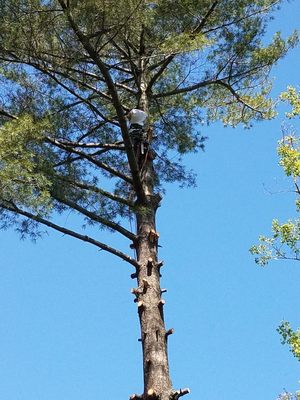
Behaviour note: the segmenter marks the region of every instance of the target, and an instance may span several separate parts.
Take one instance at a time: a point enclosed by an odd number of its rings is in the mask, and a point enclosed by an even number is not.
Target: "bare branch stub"
[[[172,329],[168,329],[165,334],[167,338],[169,335],[175,334],[173,333],[175,332],[174,328],[170,328]]]
[[[190,389],[188,388],[183,388],[185,389],[180,389],[172,393],[171,398],[170,396],[170,400],[177,400],[181,397],[185,395],[190,393]]]
[[[129,399],[130,400],[142,400],[143,398],[143,396],[142,395],[132,394]]]
[[[156,393],[155,392],[153,389],[149,389],[147,393],[147,399],[155,400],[159,400],[159,395]]]

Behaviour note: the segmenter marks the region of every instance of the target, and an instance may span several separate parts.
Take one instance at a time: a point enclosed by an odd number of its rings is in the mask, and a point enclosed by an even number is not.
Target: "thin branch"
[[[93,164],[103,169],[113,175],[122,179],[127,182],[131,184],[133,183],[131,178],[106,164],[97,160],[96,160],[90,155],[70,147],[64,145],[57,140],[49,137],[45,139],[50,143],[66,151],[77,155],[89,161]]]
[[[14,120],[15,120],[19,119],[15,116],[2,109],[0,109],[0,115]]]
[[[235,97],[237,101],[241,103],[246,107],[257,113],[263,114],[263,112],[253,107],[249,104],[243,100],[243,99],[234,89],[230,84],[221,79],[211,79],[213,80],[208,80],[197,83],[197,84],[182,88],[175,89],[172,91],[153,95],[154,100],[155,99],[163,97],[167,97],[183,93],[186,93],[199,89],[199,88],[211,85],[220,85],[228,89],[229,92]]]
[[[52,193],[52,195],[57,201],[66,205],[72,209],[73,209],[86,216],[93,221],[97,222],[117,232],[118,232],[132,241],[135,242],[137,238],[136,235],[126,229],[117,223],[111,221],[98,215],[95,213],[91,212],[74,202],[65,198],[63,198],[58,196],[54,193]]]
[[[173,60],[176,55],[177,54],[170,54],[163,62],[160,68],[153,76],[149,82],[147,90],[151,90],[152,87],[159,78],[163,73],[168,66]],[[194,35],[200,32],[205,25],[205,24],[210,16],[213,12],[219,2],[219,0],[215,0],[212,4],[206,14],[200,22],[199,25],[192,30],[191,35]]]
[[[166,92],[154,94],[153,95],[152,97],[155,99],[164,97],[168,97],[179,94],[183,93],[187,93],[212,84],[216,84],[217,81],[214,79],[209,79],[211,80],[207,80],[199,82],[196,84],[181,88],[179,88]]]
[[[221,80],[218,80],[216,83],[223,86],[228,89],[237,100],[237,101],[241,103],[246,107],[259,114],[263,115],[263,112],[253,107],[243,100],[241,96],[235,91],[231,85]]]
[[[205,15],[200,22],[198,26],[193,29],[192,34],[196,34],[200,33],[202,29],[205,25],[208,19],[213,12],[217,5],[218,5],[219,1],[220,0],[217,0],[213,2]]]
[[[87,35],[87,38],[90,39],[95,38],[95,37],[103,35],[109,32],[111,30],[107,28],[103,28],[93,33]]]
[[[64,176],[56,175],[57,178],[70,184],[76,187],[89,191],[102,195],[112,200],[125,205],[131,208],[134,208],[135,204],[128,199],[122,197],[109,192],[92,185],[86,183],[68,179]]]
[[[171,54],[173,55],[168,56],[163,63],[160,68],[153,76],[150,80],[147,87],[147,91],[150,91],[152,87],[160,77],[166,69],[168,66],[173,60],[175,56],[175,54]]]
[[[99,148],[109,150],[125,150],[125,147],[121,145],[124,142],[118,142],[109,144],[92,142],[87,143],[77,142],[70,141],[61,139],[56,139],[60,144],[67,147],[76,148],[80,147],[81,148]]]
[[[266,7],[255,11],[247,15],[244,15],[244,16],[233,20],[229,22],[224,24],[207,30],[203,32],[205,34],[210,33],[223,28],[230,26],[234,24],[237,24],[242,21],[252,17],[263,13],[268,11],[269,9],[273,7],[277,4],[282,0],[278,0]]]
[[[9,211],[23,216],[37,222],[41,224],[49,227],[66,235],[71,236],[78,239],[91,244],[103,250],[115,255],[120,258],[129,263],[138,269],[139,265],[138,262],[131,257],[124,253],[116,249],[94,239],[86,235],[79,234],[79,233],[69,229],[63,227],[53,223],[45,219],[38,215],[33,214],[27,211],[21,209],[12,203],[10,206],[2,204],[1,203],[1,207]]]

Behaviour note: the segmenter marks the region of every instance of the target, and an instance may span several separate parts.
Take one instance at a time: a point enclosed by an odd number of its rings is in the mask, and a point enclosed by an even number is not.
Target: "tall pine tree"
[[[167,351],[167,340],[172,331],[165,328],[163,312],[164,302],[160,285],[160,268],[163,264],[158,258],[158,235],[156,227],[156,210],[161,205],[163,182],[178,182],[182,185],[194,185],[194,175],[181,164],[182,155],[203,149],[204,139],[199,132],[199,124],[220,120],[226,125],[249,124],[253,120],[271,118],[274,112],[268,95],[270,88],[268,77],[271,68],[297,41],[296,33],[284,41],[278,32],[269,45],[264,44],[263,37],[270,14],[281,4],[280,0],[120,0],[0,0],[1,121],[0,140],[0,202],[2,227],[15,226],[22,235],[38,236],[40,225],[49,227],[112,253],[134,267],[132,278],[137,279],[137,287],[133,290],[140,320],[143,355],[144,391],[142,395],[132,395],[132,399],[174,400],[188,393],[188,389],[173,389],[170,378]],[[59,225],[54,214],[71,211],[80,215],[86,223],[118,233],[127,239],[136,257],[102,242],[103,233],[83,231]],[[148,116],[143,139],[135,144],[125,115],[133,108],[143,110]],[[136,220],[136,232],[130,229],[127,222],[132,214]]]

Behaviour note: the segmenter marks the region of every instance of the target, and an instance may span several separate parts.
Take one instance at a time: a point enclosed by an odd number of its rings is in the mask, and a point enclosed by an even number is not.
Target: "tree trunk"
[[[167,346],[167,338],[173,332],[172,328],[166,332],[163,309],[165,302],[162,298],[162,293],[160,285],[160,268],[163,263],[158,261],[158,240],[159,236],[156,230],[155,215],[161,199],[160,194],[154,194],[154,184],[156,176],[153,166],[153,159],[151,150],[147,149],[144,155],[139,154],[140,160],[137,160],[139,166],[143,189],[147,200],[147,204],[137,204],[136,220],[137,224],[137,234],[138,240],[136,244],[137,259],[139,266],[136,273],[138,287],[132,290],[136,298],[141,330],[141,339],[143,354],[144,392],[142,396],[132,395],[131,400],[176,400],[183,395],[189,393],[189,388],[177,391],[172,390],[172,385],[169,370]],[[142,56],[139,65],[140,74],[139,78],[140,92],[138,107],[143,110],[149,115],[147,91],[146,62]],[[141,56],[143,53],[143,38],[141,38]]]
[[[141,339],[143,351],[144,391],[144,399],[154,399],[159,397],[160,400],[168,400],[171,398],[172,386],[169,374],[168,358],[167,353],[167,335],[164,322],[163,310],[164,302],[161,296],[160,279],[160,271],[161,263],[158,262],[157,252],[158,240],[158,235],[156,231],[155,216],[158,201],[157,197],[153,195],[152,185],[154,174],[151,159],[144,164],[143,179],[149,205],[140,207],[136,215],[137,223],[137,234],[139,238],[137,246],[137,259],[140,266],[137,272],[138,287],[135,291],[141,330]]]

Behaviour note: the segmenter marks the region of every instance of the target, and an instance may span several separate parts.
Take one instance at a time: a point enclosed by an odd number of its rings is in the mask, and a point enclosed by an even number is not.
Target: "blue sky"
[[[293,194],[289,193],[290,184],[278,166],[276,145],[281,136],[280,127],[284,117],[281,113],[276,119],[255,125],[251,130],[223,128],[219,123],[202,130],[209,137],[205,153],[188,157],[187,162],[198,174],[197,189],[180,190],[170,185],[157,216],[162,246],[160,256],[164,261],[162,285],[167,288],[165,313],[167,327],[176,329],[169,342],[171,372],[174,388],[190,387],[192,391],[188,399],[216,399],[274,400],[283,389],[294,391],[300,388],[300,364],[280,342],[276,329],[282,319],[288,319],[295,327],[300,326],[300,299],[299,295],[300,265],[292,262],[281,263],[275,262],[265,269],[256,266],[248,250],[261,233],[268,234],[273,216],[283,221],[295,215]],[[0,400],[95,400],[100,398],[121,399],[128,398],[130,393],[142,393],[141,351],[136,307],[129,289],[135,284],[130,278],[131,267],[97,249],[52,231],[36,244],[19,240],[18,235],[12,231],[1,232],[0,306]],[[271,73],[275,80],[274,97],[289,84],[299,85],[300,48],[292,51]],[[270,26],[270,33],[281,30],[285,35],[295,27],[300,28],[300,3],[293,1],[285,5]],[[120,243],[117,236],[102,232],[112,244]],[[64,220],[65,225],[74,216],[70,215]]]

